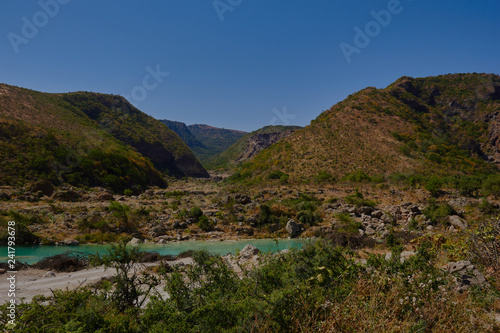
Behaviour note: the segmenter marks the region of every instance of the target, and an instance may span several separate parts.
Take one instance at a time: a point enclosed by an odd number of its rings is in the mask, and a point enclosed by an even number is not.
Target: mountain
[[[283,139],[289,136],[294,132],[303,127],[297,126],[267,126],[257,130],[246,134],[235,143],[216,157],[208,164],[208,168],[212,169],[229,168],[233,167],[238,164],[251,160],[255,156],[261,151]]]
[[[277,171],[287,173],[293,180],[307,180],[323,172],[339,177],[362,171],[372,175],[386,175],[399,173],[454,174],[468,174],[497,172],[500,161],[500,77],[496,74],[469,74],[453,74],[424,78],[402,77],[385,89],[367,88],[350,96],[318,116],[310,125],[273,145],[259,154],[251,161],[242,166],[240,172],[255,177],[266,177]]]
[[[227,149],[248,132],[228,129],[218,128],[207,125],[197,124],[186,126],[185,123],[167,120],[160,120],[172,130],[178,134],[191,149],[195,155],[205,167],[209,167],[211,165],[211,161],[219,154]]]
[[[135,108],[120,96],[83,92],[59,94],[51,94],[0,84],[0,160],[1,184],[15,185],[42,178],[46,178],[55,183],[69,183],[75,185],[103,185],[119,191],[133,187],[153,185],[165,186],[161,171],[176,176],[208,177],[208,174],[181,139],[165,125]]]
[[[201,148],[206,149],[205,145],[196,138],[191,132],[185,123],[181,122],[166,120],[159,120],[164,124],[180,136],[180,137],[191,149],[196,148]]]

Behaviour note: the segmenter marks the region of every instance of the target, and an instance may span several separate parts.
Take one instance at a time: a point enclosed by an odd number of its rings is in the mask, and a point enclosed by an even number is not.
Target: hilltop
[[[49,94],[2,84],[0,88],[0,167],[2,175],[0,181],[1,185],[22,185],[30,181],[46,178],[55,184],[67,183],[79,186],[103,186],[120,191],[130,188],[139,189],[149,185],[165,186],[162,172],[175,176],[207,177],[208,174],[181,139],[165,125],[137,109],[120,96],[83,92],[59,94]]]
[[[369,87],[352,95],[321,114],[307,126],[260,153],[250,162],[245,164],[239,171],[255,178],[263,178],[274,172],[282,172],[292,180],[309,180],[321,174],[339,178],[358,173],[366,173],[372,175],[393,175],[399,173],[470,174],[498,172],[497,166],[500,162],[499,144],[500,76],[491,74],[451,74],[441,76],[422,78],[402,77],[384,89]]]

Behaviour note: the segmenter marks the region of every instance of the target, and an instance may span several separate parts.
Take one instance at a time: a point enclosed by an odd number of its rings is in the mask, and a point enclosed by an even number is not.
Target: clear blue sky
[[[457,0],[430,1],[418,0],[385,1],[321,0],[219,0],[219,14],[212,0],[117,1],[101,0],[60,0],[59,8],[54,7],[54,0],[42,0],[49,14],[45,13],[39,1],[4,1],[0,1],[0,82],[47,92],[90,91],[125,95],[143,111],[159,119],[167,119],[250,131],[272,123],[306,125],[323,111],[350,94],[367,86],[384,87],[403,75],[415,77],[464,72],[500,73],[500,0],[469,1]],[[365,32],[367,26],[372,37],[369,43],[359,37],[357,51],[351,54],[349,64],[339,46],[343,42],[355,47],[355,26]],[[373,24],[374,18],[370,12],[383,10],[392,9],[391,21]],[[158,85],[145,68],[155,70],[158,64],[162,73]],[[284,111],[295,118],[283,116]]]

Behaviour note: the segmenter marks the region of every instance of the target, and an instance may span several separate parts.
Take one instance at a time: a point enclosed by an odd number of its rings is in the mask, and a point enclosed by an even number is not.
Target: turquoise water
[[[141,244],[141,251],[155,251],[162,255],[177,255],[184,251],[201,249],[205,249],[213,253],[223,255],[230,253],[234,254],[238,251],[243,249],[245,245],[249,244],[253,245],[263,252],[273,252],[294,247],[299,248],[306,240],[300,240],[284,239],[278,240],[278,245],[273,239],[262,239],[258,240],[222,241],[188,241],[163,244]],[[16,246],[16,260],[25,263],[32,264],[44,258],[63,253],[67,251],[76,251],[88,253],[105,253],[110,245],[100,245],[88,244],[90,245],[66,246]],[[0,262],[7,262],[7,247],[1,245],[0,250]]]

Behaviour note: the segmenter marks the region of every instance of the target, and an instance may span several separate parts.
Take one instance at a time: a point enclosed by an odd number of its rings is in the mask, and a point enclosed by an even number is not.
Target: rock
[[[133,238],[126,244],[129,245],[135,246],[143,243],[143,241],[139,239],[134,237],[135,238]]]
[[[376,232],[371,226],[367,226],[369,227],[366,227],[365,232],[366,235],[370,236],[375,234]]]
[[[451,225],[459,229],[464,230],[467,228],[467,223],[458,216],[454,215],[448,217],[448,220]]]
[[[5,274],[6,272],[6,270],[4,269],[0,269],[0,274]]]
[[[416,255],[416,253],[412,251],[402,251],[400,255],[400,262],[403,263],[409,259],[411,257],[415,255]],[[385,258],[386,260],[390,260],[392,257],[392,253],[388,252],[390,253],[386,253]]]
[[[370,215],[374,209],[372,207],[368,207],[366,206],[364,207],[360,207],[358,210],[358,212],[359,214]]]
[[[260,252],[260,250],[254,246],[250,244],[247,244],[241,251],[239,255],[242,258],[249,259],[255,255],[259,254]]]
[[[63,241],[62,244],[69,246],[78,246],[79,244],[80,243],[76,240],[72,239],[67,239]]]
[[[413,204],[409,206],[408,209],[410,212],[416,215],[419,215],[421,213],[420,209],[417,204]]]
[[[46,272],[43,276],[44,278],[49,277],[54,277],[56,276],[54,272],[50,271]]]
[[[155,226],[149,231],[149,235],[152,237],[158,237],[166,234],[166,229],[162,226]]]
[[[98,195],[98,200],[101,201],[109,201],[114,200],[114,198],[113,194],[108,192],[105,192]]]
[[[484,275],[478,270],[475,267],[470,261],[461,261],[457,262],[450,262],[442,268],[447,272],[454,275],[456,277],[457,289],[460,291],[467,289],[471,286],[488,287],[489,285]]]
[[[296,223],[293,219],[291,219],[287,222],[286,226],[286,230],[291,238],[294,238],[301,234],[302,229],[301,225]]]
[[[30,189],[31,192],[36,193],[40,191],[41,192],[45,195],[49,197],[53,194],[55,189],[53,185],[47,180],[40,180],[32,185]]]
[[[251,203],[251,198],[249,196],[240,194],[236,194],[235,199],[235,200],[237,203],[245,205]]]
[[[358,229],[358,232],[361,237],[365,235],[365,233],[362,229]]]
[[[11,196],[5,192],[0,192],[0,201],[6,201],[11,200]]]
[[[373,218],[377,218],[379,219],[385,214],[382,211],[378,210],[374,211],[371,214],[371,215]]]
[[[62,201],[69,202],[73,202],[77,201],[81,199],[81,195],[77,192],[73,190],[62,190],[56,192],[52,195],[52,199]]]

